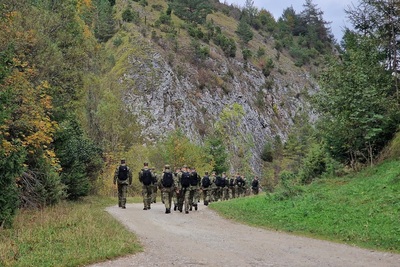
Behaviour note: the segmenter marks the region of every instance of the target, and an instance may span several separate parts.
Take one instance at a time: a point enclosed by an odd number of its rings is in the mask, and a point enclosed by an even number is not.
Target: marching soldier
[[[175,187],[174,175],[172,173],[169,165],[165,165],[163,175],[162,173],[161,178],[159,182],[160,192],[161,190],[162,198],[166,209],[165,214],[171,213],[171,207],[172,197]]]
[[[143,210],[147,210],[151,209],[151,197],[153,192],[153,188],[154,176],[150,169],[149,169],[147,161],[146,163],[145,161],[143,169],[139,172],[139,180],[142,184],[142,190],[143,202],[144,206]]]
[[[182,171],[177,174],[178,180],[178,186],[176,191],[178,195],[178,208],[181,213],[183,209],[183,205],[184,205],[185,213],[188,214],[189,212],[190,191],[190,175],[187,169],[187,165],[184,165],[181,170]]]
[[[211,182],[210,178],[207,171],[206,173],[205,171],[205,176],[202,178],[201,185],[203,196],[204,205],[208,205],[210,201],[211,187]]]
[[[127,190],[128,186],[132,184],[132,174],[129,168],[126,164],[126,160],[125,159],[121,159],[121,161],[120,165],[116,168],[113,181],[114,185],[117,184],[118,192],[118,204],[120,208],[126,209],[126,202]]]

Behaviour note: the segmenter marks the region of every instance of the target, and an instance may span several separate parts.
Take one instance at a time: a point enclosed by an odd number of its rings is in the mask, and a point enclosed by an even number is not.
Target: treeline
[[[310,123],[308,114],[301,115],[295,118],[295,124],[284,145],[279,138],[269,140],[263,150],[262,157],[269,169],[273,171],[270,176],[275,177],[275,181],[270,181],[271,187],[279,182],[287,191],[289,195],[298,193],[296,184],[307,184],[324,175],[342,175],[348,170],[356,171],[365,166],[373,164],[380,160],[385,158],[383,152],[385,148],[399,130],[400,121],[399,68],[399,48],[398,43],[400,32],[400,4],[392,1],[378,1],[362,0],[359,4],[346,10],[348,18],[352,22],[353,30],[346,29],[337,55],[329,57],[325,66],[319,78],[320,90],[310,98],[318,115],[317,123]]]
[[[99,75],[102,71],[101,60],[102,43],[112,36],[114,29],[114,22],[112,16],[112,0],[63,1],[38,0],[32,1],[2,1],[0,6],[0,91],[0,226],[9,226],[18,207],[40,207],[56,203],[63,198],[74,199],[86,195],[93,189],[90,185],[96,179],[103,166],[102,148],[88,136],[82,126],[87,109],[87,77]]]

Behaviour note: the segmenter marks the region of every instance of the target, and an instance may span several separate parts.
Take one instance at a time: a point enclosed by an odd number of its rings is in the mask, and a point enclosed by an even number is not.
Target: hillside
[[[140,136],[145,144],[153,144],[176,129],[180,129],[194,142],[201,144],[205,137],[214,133],[217,124],[223,120],[221,114],[234,108],[235,103],[240,112],[235,123],[233,118],[227,118],[225,136],[229,153],[239,154],[241,150],[250,155],[251,170],[256,173],[261,173],[261,163],[260,154],[266,141],[277,136],[285,140],[296,116],[303,113],[311,114],[307,96],[315,91],[318,86],[306,67],[297,67],[295,61],[285,49],[281,52],[276,49],[276,43],[271,33],[253,30],[254,38],[243,48],[250,51],[253,56],[249,59],[244,60],[239,37],[235,32],[239,21],[217,10],[207,16],[207,25],[198,25],[197,29],[207,33],[207,27],[219,28],[226,37],[234,40],[237,47],[235,55],[231,57],[226,55],[221,47],[211,40],[207,42],[189,36],[190,25],[172,13],[170,23],[157,25],[157,21],[167,9],[167,2],[154,0],[143,6],[138,2],[118,1],[115,7],[116,17],[120,20],[117,34],[107,42],[107,47],[113,54],[116,64],[104,78],[104,85],[114,84],[111,90],[121,95],[126,107],[134,116],[140,129]],[[122,21],[122,13],[127,10],[132,10],[138,16],[131,22]],[[233,161],[229,164],[232,171],[241,166]],[[195,56],[198,51],[206,51],[204,56]],[[269,63],[270,69],[265,69]]]

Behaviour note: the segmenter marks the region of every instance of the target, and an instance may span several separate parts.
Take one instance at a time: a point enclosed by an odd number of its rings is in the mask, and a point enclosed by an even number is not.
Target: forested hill
[[[0,0],[0,120],[1,152],[0,225],[9,224],[18,207],[40,207],[55,203],[64,198],[73,200],[91,193],[106,193],[119,157],[126,157],[132,169],[137,172],[145,160],[160,170],[165,162],[177,167],[186,164],[197,167],[198,171],[239,172],[249,177],[259,175],[264,186],[271,190],[285,177],[297,177],[301,182],[308,183],[323,173],[335,171],[344,164],[356,167],[360,164],[371,163],[394,134],[398,125],[397,46],[398,25],[380,19],[387,10],[393,23],[399,15],[399,4],[365,1],[349,13],[356,31],[346,33],[342,48],[335,47],[329,28],[320,9],[310,0],[305,0],[303,12],[297,13],[290,7],[282,11],[282,16],[276,21],[268,11],[255,7],[253,1],[247,1],[245,7],[228,6],[213,0],[142,0],[138,1],[126,0],[38,0],[32,1]],[[367,14],[363,22],[357,14]],[[313,126],[319,117],[318,129]]]

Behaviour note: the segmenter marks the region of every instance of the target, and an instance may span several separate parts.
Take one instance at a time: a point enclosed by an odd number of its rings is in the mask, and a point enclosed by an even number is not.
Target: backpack
[[[163,178],[162,179],[162,183],[163,187],[172,187],[172,186],[174,183],[173,176],[171,172],[164,172]]]
[[[231,186],[234,186],[235,185],[235,181],[234,178],[231,178],[229,182],[230,187]]]
[[[128,167],[125,165],[121,165],[119,166],[118,175],[118,179],[122,181],[127,180],[128,176]]]
[[[221,187],[225,187],[227,183],[226,177],[221,177],[221,186],[220,184]]]
[[[215,185],[218,186],[222,186],[222,178],[219,176],[217,176],[215,181]]]
[[[239,186],[243,186],[244,184],[244,182],[240,176],[239,175],[236,179],[237,185]]]
[[[147,186],[151,184],[153,181],[152,175],[150,169],[143,169],[142,172],[142,183]]]
[[[190,184],[191,186],[195,186],[198,185],[198,179],[197,172],[192,172],[190,176]]]
[[[210,185],[211,184],[209,176],[204,176],[202,180],[202,187],[204,188],[208,188]]]
[[[187,172],[182,172],[181,181],[180,179],[181,185],[182,187],[186,188],[190,186],[190,174]]]

